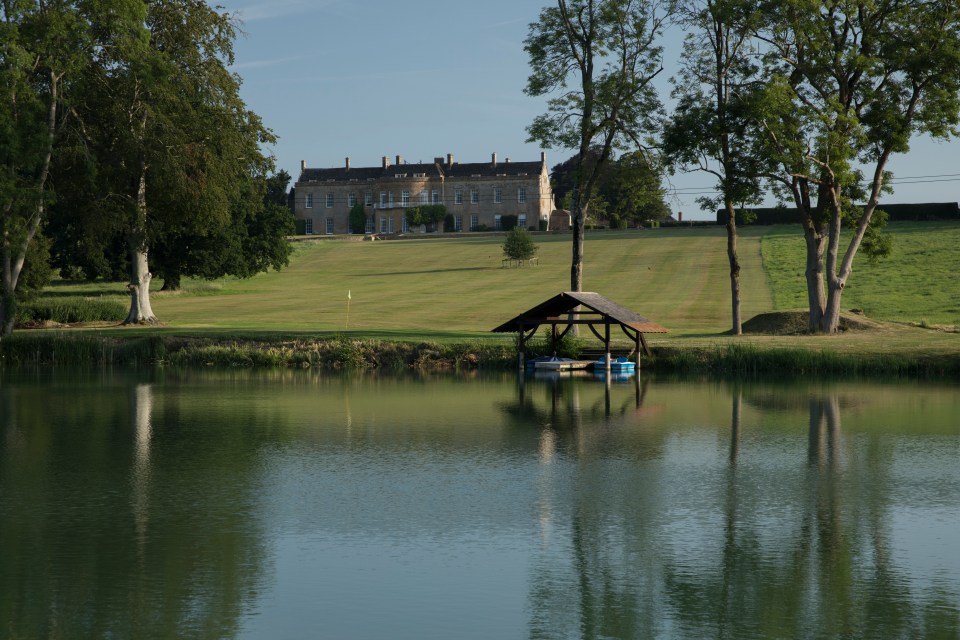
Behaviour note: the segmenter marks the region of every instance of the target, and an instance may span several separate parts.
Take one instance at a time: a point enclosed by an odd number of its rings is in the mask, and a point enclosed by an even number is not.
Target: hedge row
[[[943,220],[960,220],[960,205],[956,202],[946,203],[886,204],[882,204],[877,208],[887,212],[890,221],[920,221]],[[776,207],[774,208],[756,208],[746,209],[755,217],[751,222],[744,222],[743,217],[744,211],[737,210],[736,225],[750,224],[761,225],[784,224],[799,224],[802,220],[799,209],[786,207]],[[728,218],[726,210],[718,210],[716,216],[717,224],[726,225]]]

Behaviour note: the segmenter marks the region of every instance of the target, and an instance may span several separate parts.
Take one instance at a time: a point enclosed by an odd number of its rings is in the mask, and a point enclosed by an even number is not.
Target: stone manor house
[[[308,168],[302,160],[300,175],[294,186],[294,212],[296,218],[304,220],[307,234],[350,234],[349,211],[358,203],[363,203],[367,216],[366,233],[410,233],[404,212],[408,208],[424,204],[443,204],[453,218],[455,230],[499,229],[502,215],[516,215],[518,226],[536,229],[547,224],[554,206],[545,153],[541,153],[540,161],[526,162],[498,161],[494,152],[489,163],[458,163],[452,154],[435,158],[432,163],[407,163],[398,155],[393,163],[385,155],[378,167],[352,167],[349,157],[342,168]]]

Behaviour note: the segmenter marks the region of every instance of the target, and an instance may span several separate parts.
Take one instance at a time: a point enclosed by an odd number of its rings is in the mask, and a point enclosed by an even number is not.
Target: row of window
[[[423,190],[419,192],[419,204],[440,204],[440,196],[438,190],[427,191]],[[394,204],[394,193],[381,191],[379,195],[379,208],[392,208]],[[464,190],[459,188],[454,190],[453,204],[460,205],[464,203]],[[521,186],[517,190],[517,203],[526,203],[527,199],[526,188]],[[325,197],[325,208],[334,208],[334,192],[326,192]],[[479,190],[471,189],[469,195],[471,204],[479,204],[480,200]],[[410,191],[404,190],[401,194],[401,206],[406,207],[410,205]],[[364,206],[369,207],[373,206],[373,191],[366,191],[364,195]],[[305,194],[305,208],[314,208],[314,194],[309,192]],[[502,202],[502,189],[498,187],[493,189],[493,201],[498,204]],[[351,208],[357,205],[357,193],[349,193],[347,199],[347,205]]]
[[[392,216],[383,216],[380,220],[380,233],[394,233],[394,220]],[[325,234],[330,235],[334,234],[334,218],[328,217],[325,221]],[[463,215],[455,215],[454,220],[454,231],[463,231]],[[309,235],[314,235],[313,218],[305,218],[305,232]],[[479,215],[470,215],[470,229],[476,229],[479,225]],[[401,217],[401,233],[409,233],[409,225],[406,217]],[[367,220],[366,233],[374,233],[374,220],[371,215]],[[521,228],[526,228],[526,215],[519,215],[516,225]],[[502,229],[501,215],[496,215],[494,219],[494,228],[498,230]]]

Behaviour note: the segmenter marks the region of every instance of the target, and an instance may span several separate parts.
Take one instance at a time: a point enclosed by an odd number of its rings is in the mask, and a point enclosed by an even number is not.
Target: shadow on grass
[[[350,274],[346,277],[354,277],[358,278],[363,277],[401,276],[408,275],[418,275],[436,273],[466,272],[471,271],[492,271],[499,270],[501,267],[471,267],[421,270],[417,271],[388,272],[357,274]]]
[[[32,330],[31,333],[43,334],[90,333],[106,336],[127,337],[139,334],[189,338],[193,337],[221,340],[292,340],[355,339],[406,342],[468,342],[511,343],[514,336],[484,332],[465,332],[438,330],[422,331],[379,329],[362,330],[287,330],[229,329],[214,327],[134,326],[118,325],[109,326],[64,328]]]

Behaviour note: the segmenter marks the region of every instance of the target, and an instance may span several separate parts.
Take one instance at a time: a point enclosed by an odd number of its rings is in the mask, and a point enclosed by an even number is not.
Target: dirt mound
[[[808,326],[809,315],[807,310],[792,310],[786,311],[771,312],[760,314],[743,323],[741,328],[745,334],[789,335],[796,335],[809,333]],[[839,331],[869,331],[879,329],[879,324],[866,318],[860,313],[851,312],[849,313],[841,313],[839,327]]]

